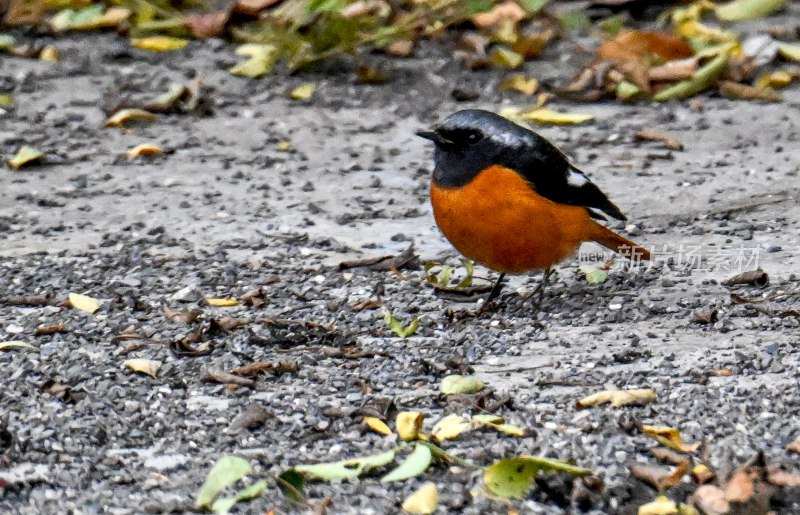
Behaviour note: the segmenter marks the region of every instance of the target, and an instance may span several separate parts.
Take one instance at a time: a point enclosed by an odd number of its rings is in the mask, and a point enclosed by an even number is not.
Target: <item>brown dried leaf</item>
[[[618,407],[633,404],[640,405],[649,403],[655,401],[657,398],[656,392],[651,389],[639,389],[635,390],[609,390],[600,392],[586,397],[576,402],[578,409],[597,406],[606,403],[610,403],[612,407]]]
[[[248,319],[240,318],[225,317],[220,319],[211,319],[209,330],[211,331],[228,332],[241,327],[248,325],[249,323]]]
[[[51,296],[13,296],[3,299],[3,302],[9,305],[22,306],[29,306],[33,307],[46,306],[51,304],[53,300]]]
[[[693,56],[695,51],[682,39],[664,32],[631,30],[620,34],[612,40],[606,41],[598,50],[598,57],[603,60],[618,61],[638,61],[649,65],[651,61],[656,60],[667,61],[686,58]]]
[[[729,502],[746,503],[751,499],[755,491],[754,487],[753,480],[749,473],[742,471],[735,473],[725,485],[723,489],[724,499]]]
[[[687,461],[686,457],[670,449],[661,447],[658,447],[650,449],[650,453],[656,458],[662,461],[670,462],[671,463],[677,465],[681,464]]]
[[[767,472],[767,481],[773,485],[788,488],[800,488],[800,474],[796,474],[777,468],[771,467]]]
[[[226,24],[230,18],[230,10],[204,14],[192,14],[184,17],[184,24],[188,27],[195,38],[202,39],[219,36],[224,32]]]
[[[527,60],[538,57],[547,45],[556,35],[555,31],[549,30],[545,32],[526,35],[519,35],[516,40],[512,43],[511,48],[513,51],[521,55]]]
[[[718,85],[721,93],[726,97],[732,99],[737,99],[753,101],[774,102],[778,102],[782,101],[782,96],[775,90],[771,88],[760,88],[735,82],[727,81],[719,81]]]
[[[255,380],[250,379],[233,374],[209,369],[203,377],[203,381],[210,382],[214,382],[222,384],[233,384],[241,386],[252,387],[255,385]]]
[[[661,65],[653,67],[648,70],[648,76],[650,81],[655,82],[675,82],[692,78],[698,69],[698,63],[696,58],[691,58],[669,61]]]
[[[696,507],[705,515],[727,515],[730,511],[730,504],[725,498],[725,494],[719,487],[712,485],[701,485],[690,498],[689,502]]]
[[[794,441],[787,445],[787,451],[792,452],[798,454],[800,454],[800,436],[798,436]]]
[[[198,319],[201,314],[199,310],[194,309],[186,311],[181,312],[177,312],[173,310],[168,306],[164,304],[163,309],[165,317],[169,320],[174,322],[191,323]]]
[[[43,324],[38,326],[35,331],[35,335],[45,335],[68,332],[66,325],[62,322],[59,323],[49,324]]]
[[[683,453],[690,453],[696,451],[700,446],[702,442],[697,442],[693,444],[687,444],[683,442],[679,429],[666,426],[660,426],[642,425],[642,433],[649,436],[670,449]]]
[[[712,471],[704,464],[698,464],[693,467],[691,474],[694,481],[698,484],[706,484],[711,482],[716,478],[716,474]]]
[[[341,271],[353,268],[365,268],[377,271],[391,271],[405,269],[415,270],[420,268],[419,256],[416,253],[413,246],[410,246],[399,255],[387,255],[356,260],[348,261],[342,261],[337,267]]]
[[[270,7],[283,1],[284,0],[237,0],[233,9],[235,13],[251,16],[258,16],[260,12]]]
[[[763,288],[769,284],[769,277],[767,273],[759,269],[760,270],[751,271],[742,273],[721,282],[722,285],[731,286],[741,284],[755,285]]]
[[[277,363],[266,361],[257,361],[247,365],[231,370],[230,373],[238,376],[253,377],[263,373],[279,376],[285,373],[295,373],[298,369],[297,363],[293,362],[281,362]]]
[[[696,310],[692,313],[691,320],[693,322],[701,324],[710,324],[715,323],[718,319],[718,310],[714,309],[699,309],[701,310]]]
[[[652,486],[659,491],[676,486],[688,470],[689,466],[688,460],[685,460],[673,469],[660,466],[641,463],[634,463],[629,466],[629,470],[632,476]]]
[[[501,23],[510,21],[516,23],[526,18],[527,14],[517,3],[510,0],[499,4],[488,11],[474,15],[471,19],[472,23],[479,29],[489,29],[499,27]]]
[[[656,130],[645,130],[637,132],[634,136],[635,141],[658,141],[663,143],[668,148],[672,150],[683,150],[683,145],[675,136]]]
[[[399,40],[401,41],[396,41],[387,46],[382,51],[388,55],[396,57],[410,57],[414,52],[415,44],[413,40]]]

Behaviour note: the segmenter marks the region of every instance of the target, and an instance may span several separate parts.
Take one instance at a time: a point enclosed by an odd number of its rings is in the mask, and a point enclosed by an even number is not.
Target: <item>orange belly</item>
[[[431,184],[431,200],[436,221],[443,234],[460,253],[498,272],[520,273],[536,269],[545,269],[571,255],[583,241],[589,240],[594,223],[589,216],[586,208],[555,203],[541,196],[516,172],[500,166],[492,166],[479,174],[468,184],[459,188],[443,188]]]

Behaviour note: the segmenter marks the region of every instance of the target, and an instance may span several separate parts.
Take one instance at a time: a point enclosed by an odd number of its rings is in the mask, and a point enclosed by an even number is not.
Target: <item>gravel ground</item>
[[[137,51],[110,34],[58,39],[63,59],[57,64],[7,58],[0,62],[0,90],[13,90],[17,107],[0,116],[0,155],[9,156],[24,142],[48,152],[44,165],[0,174],[0,278],[0,340],[24,340],[39,351],[0,351],[0,513],[147,513],[191,511],[195,493],[212,464],[226,453],[244,456],[264,478],[300,463],[335,460],[390,449],[396,442],[365,430],[360,416],[418,409],[431,423],[446,413],[490,409],[529,431],[523,439],[476,430],[444,446],[479,465],[517,454],[543,454],[589,467],[605,486],[598,494],[585,482],[547,476],[517,508],[527,513],[558,513],[580,508],[599,513],[633,513],[657,494],[627,472],[631,462],[652,462],[653,441],[636,431],[638,423],[679,426],[687,442],[704,441],[703,456],[721,476],[763,450],[769,461],[798,471],[798,457],[785,449],[800,433],[798,280],[800,89],[788,89],[782,104],[757,105],[707,96],[671,105],[559,105],[597,116],[593,125],[540,130],[570,154],[630,217],[626,231],[658,252],[657,264],[643,271],[614,268],[605,284],[589,285],[577,275],[577,261],[564,262],[547,293],[544,310],[534,315],[522,295],[535,287],[538,276],[514,277],[495,311],[477,319],[459,315],[475,306],[437,298],[419,268],[399,271],[337,270],[340,261],[400,252],[413,243],[421,260],[458,260],[434,226],[426,196],[431,153],[412,133],[460,108],[521,104],[524,98],[495,93],[500,72],[465,73],[439,50],[425,47],[418,58],[382,62],[394,80],[386,86],[357,85],[336,66],[290,77],[279,74],[257,82],[231,77],[226,70],[236,59],[230,48],[216,41],[192,42],[186,52],[158,56]],[[163,115],[154,123],[127,130],[102,129],[104,107],[124,97],[150,98],[200,73],[212,111],[208,116]],[[423,479],[388,485],[369,477],[355,482],[308,484],[311,500],[329,499],[332,513],[391,513]],[[440,486],[442,511],[502,512],[507,506],[472,494],[481,473],[437,464],[426,476]],[[767,288],[720,285],[734,271],[705,266],[686,269],[686,252],[695,249],[707,257],[746,250],[771,277]],[[654,388],[659,400],[644,407],[575,409],[576,399],[606,388]],[[564,80],[587,58],[566,41],[526,67],[543,80]],[[282,363],[281,371],[237,388],[210,382],[207,375],[259,361]],[[445,397],[437,392],[442,376],[476,373],[490,389],[474,397]],[[418,315],[421,328],[406,340],[387,331],[381,309],[362,309],[364,301],[378,298],[404,322]],[[646,128],[668,131],[685,143],[681,153],[634,141],[633,133]],[[241,509],[253,513],[297,511],[271,485],[265,496]],[[142,142],[155,142],[168,150],[161,158],[130,162],[120,154]],[[94,316],[61,305],[71,291],[104,300]],[[164,361],[155,379],[122,368],[131,357]],[[797,489],[782,491],[772,499],[775,513],[800,513]],[[233,307],[209,307],[202,297],[239,297],[256,289],[256,302]],[[318,91],[308,103],[288,100],[285,92],[305,80],[317,83]],[[182,356],[179,342],[187,338],[212,350],[202,356]],[[472,102],[456,102],[450,95],[455,87],[480,95]],[[165,314],[164,305],[177,312],[198,310],[188,324]],[[694,490],[688,479],[669,495],[682,501]],[[729,293],[771,299],[760,303],[735,303]],[[711,324],[693,322],[696,311],[716,311]],[[64,332],[37,335],[37,327],[64,324]],[[242,318],[241,327],[224,330],[225,318]]]

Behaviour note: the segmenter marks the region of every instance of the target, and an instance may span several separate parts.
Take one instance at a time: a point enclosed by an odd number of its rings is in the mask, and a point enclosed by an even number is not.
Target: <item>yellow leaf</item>
[[[287,141],[280,141],[277,145],[276,147],[278,151],[286,152],[290,150],[291,150],[291,142]]]
[[[60,54],[57,48],[53,45],[46,45],[41,51],[39,55],[40,60],[50,62],[54,62],[59,60]]]
[[[168,36],[152,36],[148,37],[131,39],[131,45],[136,48],[149,51],[159,52],[179,50],[185,48],[188,43],[188,41],[184,39]]]
[[[77,11],[70,9],[66,9],[60,12],[49,20],[49,25],[54,32],[60,32],[68,30],[95,30],[101,28],[109,28],[116,27],[131,16],[131,10],[120,7],[112,7],[102,13],[103,5],[96,4]]]
[[[144,143],[146,144],[141,144],[129,150],[127,154],[128,159],[133,159],[140,156],[153,156],[163,154],[163,149],[157,145]]]
[[[7,350],[15,348],[19,348],[36,349],[33,345],[22,341],[5,341],[0,343],[0,351]]]
[[[521,67],[525,59],[523,55],[503,47],[497,47],[489,54],[489,60],[497,67],[513,69]]]
[[[678,515],[679,513],[678,507],[675,502],[669,499],[665,496],[659,496],[653,501],[639,507],[638,511],[638,515]]]
[[[13,105],[14,103],[13,98],[11,95],[5,94],[0,94],[0,107],[9,107]]]
[[[586,114],[562,113],[546,108],[539,108],[522,114],[522,118],[526,120],[533,121],[540,124],[554,124],[559,125],[580,124],[592,120],[594,116]]]
[[[759,19],[764,18],[781,9],[785,4],[787,0],[735,0],[724,5],[716,6],[715,13],[719,20],[729,22],[734,22]]]
[[[227,298],[206,298],[206,301],[209,305],[219,307],[230,307],[239,305],[239,301],[235,299]]]
[[[431,434],[434,440],[441,442],[447,439],[454,439],[463,433],[472,429],[472,425],[463,417],[455,414],[451,414],[439,420],[434,426]]]
[[[295,88],[290,92],[290,97],[294,100],[308,100],[313,94],[315,90],[315,84],[308,82],[302,84]]]
[[[419,436],[420,431],[423,423],[424,417],[422,413],[414,411],[407,411],[403,412],[398,412],[395,423],[397,432],[399,436],[400,440],[407,441],[416,440]]]
[[[718,49],[718,55],[698,70],[691,79],[685,80],[658,92],[653,98],[655,101],[663,101],[684,98],[697,94],[705,90],[714,85],[723,72],[733,49],[733,45],[727,45]]]
[[[132,371],[145,374],[154,378],[156,378],[159,369],[162,364],[161,361],[137,358],[135,359],[126,360],[122,365]]]
[[[280,54],[276,46],[268,44],[247,44],[239,47],[236,51],[237,54],[250,58],[236,65],[230,69],[230,73],[236,75],[254,78],[262,76],[270,72]]]
[[[792,61],[800,61],[800,45],[796,44],[780,43],[778,45],[778,51],[781,56],[786,59]]]
[[[425,515],[431,514],[435,511],[438,504],[438,491],[436,485],[432,482],[427,482],[405,499],[402,505],[402,509],[409,513]]]
[[[679,429],[666,426],[655,426],[643,425],[642,432],[667,447],[678,452],[685,453],[690,453],[696,451],[702,443],[698,442],[690,445],[683,442]]]
[[[645,404],[655,401],[657,397],[656,392],[651,389],[639,389],[635,390],[610,390],[599,392],[582,399],[577,402],[577,408],[583,408],[592,407],[607,403],[610,403],[612,407],[619,407],[631,404]]]
[[[123,109],[118,111],[106,120],[103,127],[122,127],[127,123],[133,121],[143,121],[150,122],[156,119],[154,114],[141,109],[132,108],[128,109]]]
[[[516,91],[529,96],[534,94],[538,88],[538,81],[534,78],[527,78],[523,75],[514,75],[507,78],[498,85],[499,89],[503,91]]]
[[[775,88],[783,88],[789,86],[793,79],[792,75],[788,72],[784,70],[778,70],[771,73],[765,73],[758,78],[755,85],[758,89]]]
[[[15,156],[5,162],[9,167],[16,170],[29,163],[37,161],[45,155],[41,151],[29,146],[24,146],[20,148]]]
[[[393,434],[391,430],[384,422],[377,418],[366,416],[363,420],[366,425],[371,429],[377,433],[384,435],[388,435]]]
[[[92,297],[85,295],[73,293],[69,293],[69,301],[73,308],[92,314],[95,313],[100,308],[101,304],[98,300]]]

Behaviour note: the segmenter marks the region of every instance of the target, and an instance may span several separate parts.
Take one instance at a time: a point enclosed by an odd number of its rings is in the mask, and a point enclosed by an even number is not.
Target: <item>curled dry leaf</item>
[[[191,32],[193,37],[200,39],[204,39],[221,35],[224,31],[227,23],[230,17],[230,10],[216,12],[203,14],[192,14],[185,17],[184,22]]]
[[[253,377],[263,373],[267,373],[272,375],[279,376],[285,373],[295,373],[298,369],[298,364],[295,362],[281,362],[277,363],[266,361],[258,361],[229,371],[230,373],[240,376],[249,377]]]
[[[635,405],[641,405],[653,402],[657,399],[657,395],[655,391],[651,389],[638,389],[636,390],[611,390],[599,392],[577,401],[577,408],[584,408],[592,407],[607,403],[610,403],[612,407],[619,407],[632,404]]]
[[[231,307],[239,305],[239,301],[235,299],[229,298],[205,298],[206,302],[211,306],[220,307]]]
[[[471,19],[472,23],[479,29],[488,29],[496,27],[504,22],[511,21],[515,23],[522,21],[527,17],[526,11],[515,2],[511,1],[505,1],[484,12],[473,15]]]
[[[104,123],[104,127],[123,127],[126,123],[138,121],[150,122],[154,121],[156,117],[154,114],[144,110],[135,108],[131,108],[127,109],[121,109],[107,119]]]
[[[58,323],[50,324],[43,324],[36,327],[35,334],[38,335],[47,335],[67,332],[68,330],[66,325],[62,322]]]
[[[658,102],[684,98],[695,95],[713,86],[724,71],[730,57],[732,46],[725,45],[720,48],[717,56],[712,59],[706,64],[697,70],[692,78],[679,82],[660,91],[652,97]]]
[[[375,417],[367,416],[363,418],[363,422],[371,429],[375,432],[382,435],[387,436],[392,434],[392,430],[386,424],[386,423]]]
[[[483,382],[472,376],[454,375],[450,375],[443,378],[440,387],[441,392],[447,395],[454,394],[472,394],[481,391],[485,386]]]
[[[225,317],[220,319],[211,319],[209,330],[213,332],[220,332],[225,333],[241,327],[247,326],[250,322],[246,319],[242,318]]]
[[[523,112],[520,116],[525,120],[531,121],[545,125],[549,124],[558,125],[568,125],[584,123],[594,119],[593,115],[573,113],[562,113],[546,108],[539,108],[531,111]]]
[[[131,45],[138,49],[155,52],[162,52],[180,50],[186,47],[188,43],[188,41],[184,39],[168,36],[150,36],[148,37],[131,39]]]
[[[37,349],[32,345],[22,341],[4,341],[0,343],[0,351],[3,351],[13,349]]]
[[[92,297],[85,295],[73,293],[69,293],[68,298],[70,305],[74,308],[87,313],[92,314],[99,310],[101,306],[100,301]]]
[[[651,82],[671,82],[689,79],[694,76],[698,68],[698,63],[696,58],[692,57],[691,58],[669,61],[661,65],[652,67],[648,71],[648,77]]]
[[[782,95],[770,87],[761,88],[730,81],[719,81],[719,89],[723,96],[731,99],[755,101],[770,102],[778,102],[782,101]]]
[[[23,166],[40,160],[45,155],[41,151],[29,146],[22,146],[15,155],[15,156],[6,161],[7,166],[15,170],[19,169]]]
[[[431,464],[433,458],[431,450],[428,446],[417,444],[412,452],[400,465],[385,476],[381,478],[381,482],[389,482],[405,480],[419,475],[425,472]]]
[[[357,260],[343,261],[339,263],[338,268],[341,271],[354,268],[365,268],[377,271],[392,271],[404,269],[415,270],[419,269],[420,265],[419,257],[415,251],[414,246],[408,246],[401,254],[395,255],[386,255],[366,258]]]
[[[665,467],[640,463],[634,463],[629,466],[629,470],[632,476],[644,482],[649,484],[659,491],[673,487],[679,484],[682,478],[687,472],[689,468],[689,460],[684,460],[673,469],[670,469]]]
[[[662,142],[669,149],[678,151],[684,148],[682,144],[675,136],[656,130],[644,130],[635,133],[634,138],[637,141],[655,141]]]
[[[527,95],[534,95],[539,85],[538,81],[534,78],[527,78],[523,75],[513,75],[505,79],[498,84],[498,88],[502,91],[515,91]]]
[[[234,384],[240,386],[251,387],[255,386],[255,381],[251,379],[245,378],[234,374],[213,370],[208,370],[202,379],[207,382],[213,382],[223,384]]]
[[[163,154],[163,149],[158,146],[153,144],[145,143],[146,144],[141,144],[134,147],[127,152],[128,159],[134,159],[141,156],[150,157]]]
[[[642,433],[654,439],[666,447],[675,451],[683,453],[690,453],[696,451],[700,446],[702,442],[697,442],[693,444],[687,444],[683,442],[679,429],[666,426],[660,426],[642,425]]]
[[[134,372],[143,373],[155,379],[162,364],[161,361],[138,358],[124,361],[123,366]]]
[[[402,509],[408,513],[426,515],[434,513],[438,504],[438,491],[434,482],[427,482],[405,499],[402,504]]]
[[[169,306],[165,305],[163,307],[164,316],[169,320],[174,322],[191,323],[197,320],[202,313],[198,310],[194,309],[186,311],[179,312],[173,311]]]
[[[400,440],[405,441],[415,440],[419,437],[424,419],[424,415],[422,413],[414,411],[406,411],[397,413],[395,424]]]
[[[656,61],[668,61],[690,57],[695,54],[692,49],[683,39],[664,32],[631,30],[621,33],[613,39],[605,42],[598,50],[598,56],[601,60],[616,61],[632,61],[647,64]]]
[[[721,282],[722,285],[729,286],[744,284],[765,287],[769,284],[769,277],[767,273],[761,270],[756,270],[739,274]]]

